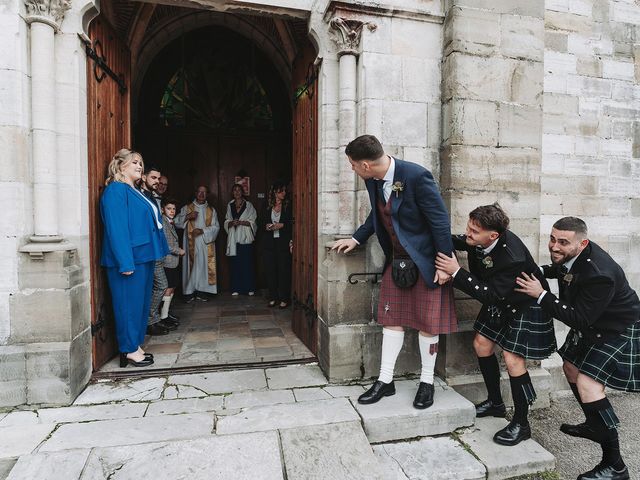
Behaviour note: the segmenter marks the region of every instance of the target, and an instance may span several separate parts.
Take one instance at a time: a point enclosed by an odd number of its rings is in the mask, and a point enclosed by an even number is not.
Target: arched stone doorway
[[[89,75],[90,155],[90,189],[94,208],[99,197],[102,172],[112,152],[104,141],[98,150],[90,146],[99,136],[122,142],[130,138],[132,146],[143,153],[146,163],[157,164],[170,179],[170,193],[181,204],[187,203],[196,185],[207,184],[212,192],[211,200],[223,222],[231,187],[237,175],[251,177],[250,201],[261,211],[270,183],[276,179],[292,180],[297,212],[294,257],[294,329],[311,351],[298,341],[311,358],[317,347],[316,299],[317,217],[316,197],[317,175],[317,111],[315,93],[317,78],[314,68],[315,53],[306,36],[306,28],[302,22],[283,21],[259,16],[251,17],[136,3],[134,11],[123,8],[129,2],[115,2],[93,22],[90,36],[94,44],[98,39],[102,51],[119,51],[122,58],[130,58],[130,71],[118,72],[125,88],[111,88],[107,93],[95,75]],[[115,350],[107,297],[99,268],[94,265],[93,272],[93,298],[95,331],[94,342],[94,371],[107,361]],[[220,234],[217,244],[222,291],[228,286],[228,268],[224,254],[226,239]],[[94,209],[92,215],[92,251],[96,258],[101,238],[99,217]],[[259,354],[256,347],[256,356],[246,361],[288,360]],[[260,287],[264,286],[261,262],[256,260]],[[104,105],[110,109],[122,105],[105,116]],[[262,305],[254,313],[267,315]],[[299,359],[303,349],[296,352]]]
[[[222,224],[235,177],[250,177],[250,192],[248,198],[259,212],[263,210],[270,183],[278,179],[289,182],[291,178],[291,103],[286,86],[270,59],[247,38],[224,27],[210,26],[187,32],[164,47],[156,56],[145,73],[137,103],[137,119],[133,126],[133,144],[144,153],[147,162],[158,166],[169,179],[169,194],[182,205],[189,203],[197,185],[206,184],[210,190],[209,202],[214,206]],[[230,266],[225,254],[226,233],[222,229],[217,241],[219,292],[229,292]],[[267,287],[262,263],[256,257],[255,263],[259,288]]]

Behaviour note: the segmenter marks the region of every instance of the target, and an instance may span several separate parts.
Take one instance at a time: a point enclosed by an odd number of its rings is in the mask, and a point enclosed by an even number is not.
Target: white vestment
[[[198,228],[203,230],[203,234],[194,238],[194,246],[193,265],[191,265],[190,258],[188,233],[187,228],[188,220],[185,219],[188,214],[188,206],[184,206],[174,220],[174,224],[177,228],[181,228],[185,229],[183,237],[183,248],[186,252],[184,257],[182,269],[183,294],[190,295],[196,291],[209,293],[213,294],[217,294],[217,285],[213,284],[209,284],[208,267],[208,245],[215,242],[219,232],[220,228],[215,208],[211,207],[213,210],[213,215],[210,227],[205,225],[207,204],[209,203],[199,204],[194,201],[193,204],[198,215],[194,222],[194,228]]]

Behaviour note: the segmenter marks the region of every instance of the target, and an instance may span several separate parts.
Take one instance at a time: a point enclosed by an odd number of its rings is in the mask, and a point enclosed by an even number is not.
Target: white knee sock
[[[422,367],[420,381],[426,383],[433,384],[434,380],[434,372],[437,355],[437,349],[439,340],[439,336],[427,337],[419,334],[419,346],[421,357]]]
[[[402,348],[404,340],[404,331],[399,331],[383,328],[383,336],[381,362],[379,380],[385,383],[389,383],[393,381],[393,376],[396,360]]]
[[[160,318],[162,319],[166,319],[168,317],[170,304],[172,300],[173,296],[173,294],[169,296],[164,295],[162,299],[163,301]]]

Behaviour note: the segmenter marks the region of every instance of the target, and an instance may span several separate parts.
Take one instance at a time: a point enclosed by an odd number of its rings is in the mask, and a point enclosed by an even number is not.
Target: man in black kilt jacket
[[[438,348],[439,335],[454,332],[457,327],[453,291],[447,275],[434,269],[436,252],[452,253],[452,246],[449,216],[437,186],[430,172],[422,166],[386,155],[379,141],[373,135],[363,135],[350,142],[345,151],[354,172],[364,179],[371,203],[372,209],[365,223],[354,233],[352,238],[339,240],[334,244],[333,249],[347,253],[366,241],[375,233],[386,257],[385,267],[378,302],[377,322],[383,326],[383,335],[380,374],[374,385],[357,399],[360,404],[371,404],[396,393],[393,377],[395,362],[404,344],[404,329],[408,327],[419,331],[419,347],[422,364],[420,383],[413,404],[416,409],[426,409],[434,403],[434,371]]]
[[[506,411],[500,388],[500,368],[494,351],[496,344],[502,349],[509,376],[514,406],[513,420],[494,435],[494,441],[502,445],[513,446],[531,437],[528,415],[529,406],[535,401],[536,394],[526,367],[526,359],[545,359],[557,350],[552,317],[544,313],[535,300],[524,294],[515,291],[517,278],[523,271],[542,276],[526,245],[509,229],[509,218],[498,204],[477,207],[470,213],[465,235],[453,236],[455,250],[468,252],[469,271],[461,268],[455,256],[440,254],[436,260],[436,267],[453,276],[453,286],[483,303],[474,326],[475,332],[474,345],[480,368],[488,393],[488,399],[476,406],[476,416],[505,417]],[[543,284],[548,287],[546,280],[542,278]]]
[[[583,220],[573,217],[566,217],[557,221],[552,228],[549,244],[552,265],[541,267],[546,277],[559,279],[559,299],[536,279],[525,273],[518,279],[519,291],[537,299],[544,311],[571,327],[565,343],[559,352],[564,361],[564,371],[570,386],[586,417],[586,422],[576,425],[562,424],[561,430],[566,434],[591,440],[601,445],[603,455],[600,463],[590,471],[579,475],[578,480],[625,480],[630,478],[628,469],[621,458],[617,428],[619,421],[605,393],[605,387],[632,392],[640,392],[640,300],[629,284],[621,267],[599,246],[588,239],[587,226]]]

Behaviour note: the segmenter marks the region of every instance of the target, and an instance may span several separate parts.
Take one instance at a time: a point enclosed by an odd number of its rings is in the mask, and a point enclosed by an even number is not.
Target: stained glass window
[[[268,95],[251,65],[250,57],[244,49],[224,49],[213,48],[207,51],[201,50],[193,55],[185,65],[178,68],[168,81],[160,101],[160,119],[164,127],[191,127],[211,129],[246,129],[273,130],[273,115]]]

